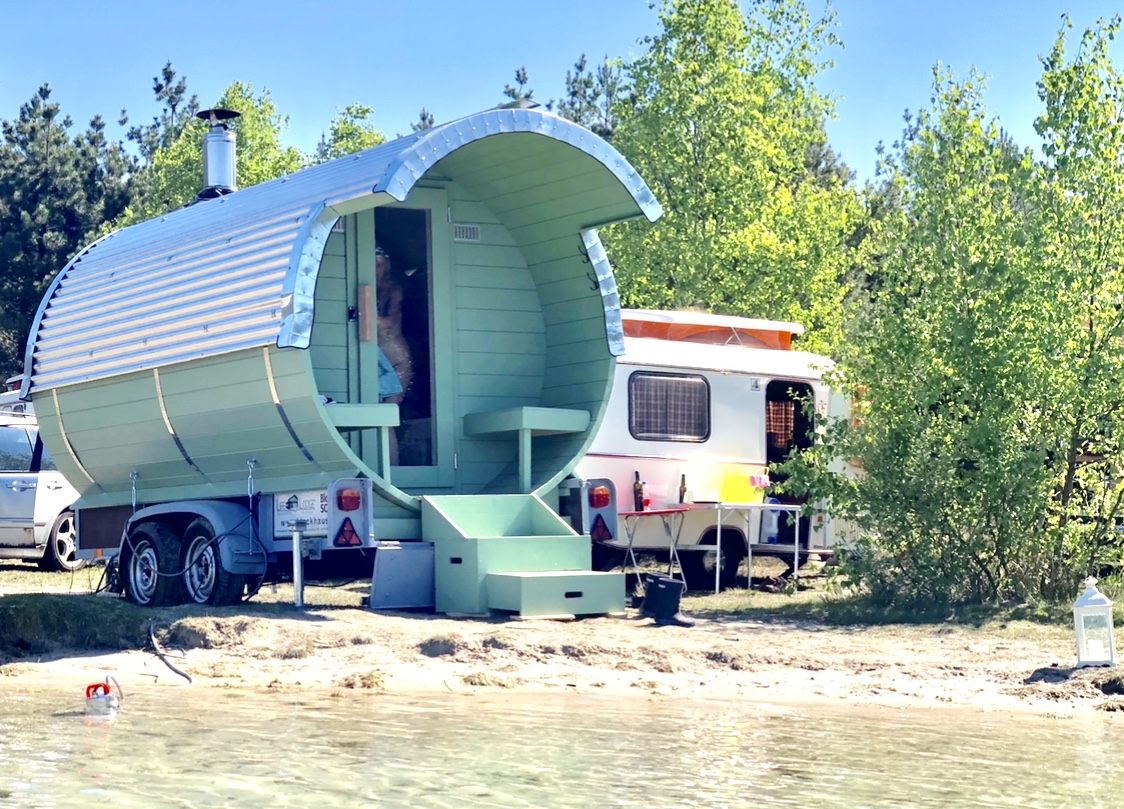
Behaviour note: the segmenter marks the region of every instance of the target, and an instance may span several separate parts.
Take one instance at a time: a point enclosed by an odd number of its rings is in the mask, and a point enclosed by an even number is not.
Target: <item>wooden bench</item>
[[[518,437],[519,484],[521,493],[529,493],[531,489],[531,463],[532,437],[568,433],[580,433],[587,430],[591,421],[590,414],[584,410],[527,406],[466,414],[463,418],[464,435],[469,436],[482,436],[515,432]]]
[[[323,406],[333,426],[340,431],[379,429],[379,474],[387,483],[391,483],[391,474],[389,429],[400,425],[399,405],[390,403],[364,404],[332,402]]]

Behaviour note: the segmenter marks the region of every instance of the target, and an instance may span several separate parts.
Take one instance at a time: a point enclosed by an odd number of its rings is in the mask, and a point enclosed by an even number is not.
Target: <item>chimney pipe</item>
[[[229,129],[225,122],[239,117],[240,113],[230,110],[213,109],[196,112],[196,117],[208,123],[209,130],[203,137],[203,163],[204,187],[197,196],[197,201],[211,199],[232,193],[237,190],[236,173],[235,133]]]

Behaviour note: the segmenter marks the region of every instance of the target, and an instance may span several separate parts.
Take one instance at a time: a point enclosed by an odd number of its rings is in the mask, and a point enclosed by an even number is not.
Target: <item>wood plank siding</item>
[[[459,182],[450,184],[449,192],[452,222],[479,226],[481,235],[480,243],[453,243],[453,299],[455,307],[454,363],[458,421],[466,413],[485,412],[515,405],[537,405],[542,388],[545,359],[545,336],[537,289],[520,250],[488,205],[481,202],[474,192]],[[507,467],[514,476],[517,453],[513,437],[466,437],[458,423],[459,447],[456,491],[470,493],[487,489]]]

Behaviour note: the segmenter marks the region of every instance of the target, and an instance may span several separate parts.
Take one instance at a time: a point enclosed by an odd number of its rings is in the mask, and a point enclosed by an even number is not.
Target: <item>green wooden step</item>
[[[621,572],[559,571],[526,571],[507,573],[489,573],[486,577],[487,601],[489,609],[515,613],[522,617],[566,617],[621,613],[625,613],[625,574]]]
[[[581,572],[590,570],[591,549],[589,538],[581,536],[538,536],[471,538],[444,538],[439,536],[434,539],[435,559],[436,609],[440,612],[458,614],[483,614],[489,611],[486,576],[492,573],[516,573],[524,571],[558,571]]]

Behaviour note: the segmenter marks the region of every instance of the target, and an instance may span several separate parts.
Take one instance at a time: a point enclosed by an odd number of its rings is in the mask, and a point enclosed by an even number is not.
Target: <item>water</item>
[[[610,806],[667,807],[1101,807],[1124,806],[1124,718],[1102,715],[1060,720],[1012,715],[938,711],[774,706],[747,703],[599,698],[582,694],[448,695],[409,697],[347,692],[337,697],[287,691],[252,693],[199,689],[151,689],[127,696],[122,712],[110,723],[83,714],[81,694],[18,691],[0,682],[0,805],[22,807],[318,807],[606,807]]]

